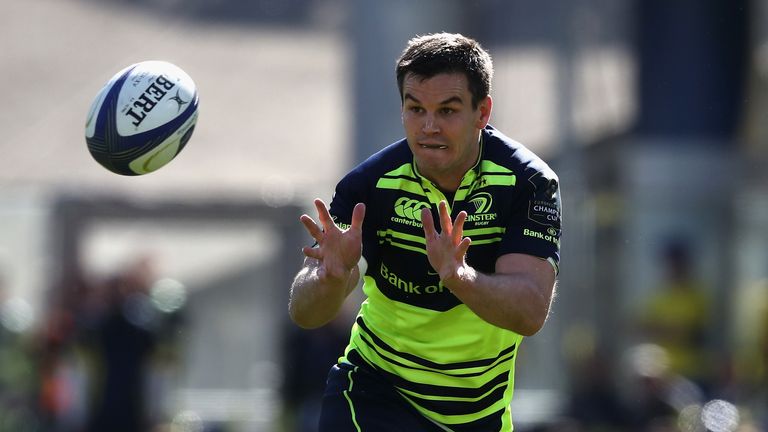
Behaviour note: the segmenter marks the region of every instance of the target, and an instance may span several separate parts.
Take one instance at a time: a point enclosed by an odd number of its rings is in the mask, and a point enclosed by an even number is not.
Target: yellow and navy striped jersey
[[[341,228],[349,225],[354,204],[364,202],[367,208],[363,226],[363,257],[367,263],[363,288],[366,297],[351,332],[350,341],[340,361],[368,368],[386,379],[423,415],[453,431],[512,431],[510,404],[513,392],[515,358],[523,336],[492,325],[477,316],[440,283],[439,277],[428,262],[420,213],[422,208],[431,208],[437,227],[437,203],[446,199],[453,219],[462,209],[468,213],[463,234],[473,239],[465,260],[476,270],[493,274],[497,258],[508,253],[523,253],[549,260],[558,269],[561,223],[560,195],[557,176],[543,161],[523,146],[489,126],[482,131],[480,156],[474,167],[468,171],[450,201],[432,182],[420,175],[405,139],[391,144],[356,167],[338,183],[330,208],[334,220]]]

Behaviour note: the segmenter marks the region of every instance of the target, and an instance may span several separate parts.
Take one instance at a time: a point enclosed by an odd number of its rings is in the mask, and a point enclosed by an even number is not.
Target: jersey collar
[[[473,189],[472,186],[479,175],[480,163],[483,159],[484,153],[486,129],[482,129],[479,140],[479,150],[477,159],[474,164],[463,176],[459,186],[455,193],[453,201],[463,201],[467,194]],[[423,188],[430,193],[426,193],[431,202],[434,198],[438,198],[436,203],[442,198],[446,197],[439,189],[436,184],[421,174],[419,171],[414,156],[411,163],[413,171],[421,183]],[[448,202],[449,208],[453,203]]]
[[[473,181],[479,173],[479,167],[484,155],[484,142],[485,128],[481,132],[479,140],[479,148],[478,156],[474,164],[464,175],[460,183],[460,187],[465,185],[466,181],[468,177],[472,177]],[[419,172],[414,155],[411,163],[415,174],[422,182],[427,182],[433,184],[435,183],[428,179]]]

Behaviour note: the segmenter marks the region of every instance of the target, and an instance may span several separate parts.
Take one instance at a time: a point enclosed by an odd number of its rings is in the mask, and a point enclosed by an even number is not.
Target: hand
[[[425,234],[427,255],[430,265],[438,272],[441,281],[461,275],[465,268],[465,255],[471,243],[471,239],[463,236],[463,225],[467,216],[466,212],[462,211],[457,215],[456,220],[452,223],[445,201],[441,201],[438,206],[441,233],[436,232],[431,212],[428,208],[422,209],[421,217]]]
[[[337,279],[345,283],[353,267],[357,265],[362,253],[362,236],[361,227],[365,212],[365,204],[359,203],[354,207],[352,215],[351,226],[345,230],[341,230],[333,221],[327,207],[320,198],[314,201],[322,228],[309,216],[305,214],[299,218],[309,233],[317,242],[318,247],[303,247],[303,253],[308,257],[316,259],[321,263],[318,269],[318,278],[323,279]]]

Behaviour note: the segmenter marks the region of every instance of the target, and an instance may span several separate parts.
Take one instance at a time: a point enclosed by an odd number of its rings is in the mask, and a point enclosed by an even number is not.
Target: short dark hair
[[[413,37],[408,43],[397,62],[396,71],[397,81],[401,99],[403,101],[403,83],[406,75],[410,73],[426,79],[442,73],[463,73],[467,78],[472,100],[473,109],[477,108],[479,102],[490,94],[493,71],[492,59],[488,52],[476,41],[460,34],[439,33]]]

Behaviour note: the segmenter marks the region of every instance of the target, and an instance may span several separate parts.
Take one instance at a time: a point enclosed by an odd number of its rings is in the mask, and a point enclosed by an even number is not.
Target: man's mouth
[[[447,147],[449,146],[438,144],[421,144],[420,142],[419,146],[424,149],[436,149],[441,150],[449,148]]]

